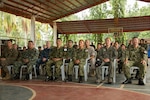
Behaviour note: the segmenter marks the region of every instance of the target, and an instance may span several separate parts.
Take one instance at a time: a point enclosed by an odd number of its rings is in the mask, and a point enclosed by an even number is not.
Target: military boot
[[[53,78],[52,76],[51,76],[46,76],[45,81],[47,82],[54,79]]]
[[[97,79],[96,82],[98,84],[102,83],[101,79]]]
[[[143,81],[143,79],[139,79],[138,84],[139,85],[145,85]]]
[[[72,79],[72,75],[68,75],[68,81],[70,81],[71,83]]]
[[[132,83],[131,78],[127,79],[121,84],[131,84]]]
[[[5,80],[9,80],[11,77],[8,72],[7,74],[6,72],[6,76],[2,79]]]
[[[19,79],[19,73],[15,74],[14,74],[13,78],[14,80]]]
[[[83,81],[83,76],[79,76],[79,81],[77,82],[82,83]]]
[[[26,74],[24,80],[29,80],[29,74]]]
[[[109,77],[108,80],[108,84],[112,84],[112,78]]]

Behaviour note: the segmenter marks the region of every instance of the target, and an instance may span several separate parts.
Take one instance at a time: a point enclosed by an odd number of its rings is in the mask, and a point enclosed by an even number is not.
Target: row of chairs
[[[87,81],[88,77],[89,70],[89,66],[90,64],[88,62],[89,59],[87,57],[86,62],[84,66],[84,80]],[[63,65],[61,67],[61,72],[63,82],[65,79],[65,67],[67,70],[68,65],[69,64],[65,63],[65,58],[63,61]],[[116,74],[117,62],[115,58],[114,63],[114,69],[113,73],[114,71],[113,81],[115,84],[116,80]],[[105,71],[106,69],[106,74],[108,74],[108,66],[104,66],[100,67],[102,68],[102,77],[101,75],[102,79],[103,81],[104,79]],[[78,72],[79,66],[77,65],[74,66],[75,74],[75,79],[78,79]]]
[[[84,80],[87,81],[88,77],[90,63],[89,65],[88,60],[89,60],[87,57],[86,62],[84,66]],[[68,63],[65,63],[65,59],[63,59],[63,66],[62,64],[61,69],[62,81],[64,81],[66,77],[65,73],[65,69],[68,69]],[[115,58],[114,63],[114,71],[112,72],[114,72],[113,76],[114,74],[113,79],[113,83],[116,83],[116,70],[118,66],[117,67],[118,63],[117,65],[117,61]],[[108,72],[108,66],[103,66],[101,67],[102,69],[102,77],[101,75],[102,79],[103,81],[104,79],[105,72],[107,76]],[[78,79],[78,71],[79,67],[80,66],[76,65],[74,66],[75,78],[76,79]],[[20,80],[22,78],[23,72],[23,68],[25,68],[28,66],[24,65],[22,67],[21,65],[20,74]],[[139,68],[135,66],[132,66],[130,69],[130,73],[132,74],[134,70],[139,70]],[[9,65],[11,66],[7,66],[7,67],[9,71],[9,73],[10,75],[12,71],[13,73],[12,68],[13,70],[13,65]],[[34,64],[33,66],[35,78],[37,78],[36,67]],[[54,77],[55,70],[55,66],[52,66],[53,71],[53,75]],[[32,77],[32,72],[29,77],[31,81]],[[146,82],[146,77],[145,75],[144,82],[145,84]]]
[[[12,65],[11,65],[7,66],[10,76],[12,74],[14,74],[13,67],[15,66]],[[23,69],[28,67],[26,66],[28,65],[22,65],[20,69],[20,79],[22,79],[23,73]],[[37,78],[36,66],[34,64],[33,66],[35,78]],[[29,75],[29,78],[31,81],[32,77],[32,71]]]

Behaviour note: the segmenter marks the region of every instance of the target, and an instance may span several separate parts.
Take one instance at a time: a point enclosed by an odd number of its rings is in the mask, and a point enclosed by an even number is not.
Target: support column
[[[0,39],[0,57],[1,55],[1,49],[2,41]],[[0,79],[2,79],[1,74],[1,65],[0,68]]]
[[[31,39],[34,43],[36,46],[36,41],[35,28],[35,18],[34,14],[31,18]]]
[[[56,41],[58,36],[57,33],[57,25],[55,21],[53,24],[53,46],[56,46]]]
[[[25,33],[24,45],[26,48],[27,46],[27,33]]]

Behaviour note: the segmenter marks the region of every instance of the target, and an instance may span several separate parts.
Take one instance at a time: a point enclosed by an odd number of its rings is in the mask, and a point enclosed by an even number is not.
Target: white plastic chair
[[[10,76],[12,71],[13,72],[12,70],[13,66],[14,65],[8,65],[10,66],[7,66]]]
[[[118,60],[114,59],[114,64],[113,62],[114,66],[113,64],[114,69],[113,73],[114,72],[113,76],[114,74],[113,79],[113,83],[116,83],[116,71],[117,65],[117,61]],[[103,66],[101,67],[102,69],[102,77],[101,75],[102,79],[103,80],[104,80],[105,68],[106,70],[106,76],[108,73],[108,67],[110,66]]]
[[[61,67],[61,71],[62,81],[64,81],[66,76],[65,75],[65,66],[67,69],[68,65],[69,64],[65,63],[65,59],[63,59],[63,65]]]
[[[131,66],[133,67],[130,67],[130,74],[134,73],[134,70],[139,70],[139,67],[135,66]],[[146,73],[145,76],[143,80],[143,81],[146,85]]]
[[[22,74],[22,72],[23,68],[27,68],[27,65],[22,65],[20,69],[20,80],[22,77],[23,72]],[[37,78],[36,67],[36,65],[33,65],[34,72],[35,78]],[[31,73],[29,74],[29,78],[31,81],[32,77],[32,70]]]
[[[86,62],[84,66],[84,80],[87,81],[88,77],[88,72],[89,70],[88,67],[89,69],[88,64],[89,57],[88,59],[87,57]],[[78,72],[79,66],[78,65],[74,65],[75,73],[75,79],[78,79]]]

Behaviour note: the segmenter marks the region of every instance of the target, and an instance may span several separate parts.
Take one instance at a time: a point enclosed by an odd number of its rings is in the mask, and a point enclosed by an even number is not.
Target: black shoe
[[[54,79],[53,78],[52,76],[51,76],[46,76],[45,80],[46,82]]]
[[[70,81],[71,83],[72,79],[72,75],[68,75],[68,81]]]
[[[128,79],[126,80],[121,84],[131,84],[132,83],[131,79]]]
[[[139,79],[138,85],[145,85],[143,81],[143,79]]]
[[[15,74],[14,74],[13,78],[14,80],[19,79],[19,73]]]
[[[120,68],[119,70],[118,68],[118,72],[120,75],[122,70]]]
[[[108,80],[107,84],[112,84],[113,78],[108,78]]]
[[[26,74],[24,81],[25,80],[29,80],[29,74]]]
[[[82,80],[83,76],[80,76],[79,79],[79,81],[77,82],[82,83],[83,82],[83,78]]]
[[[60,78],[56,77],[52,80],[57,81],[58,81],[58,79]]]

